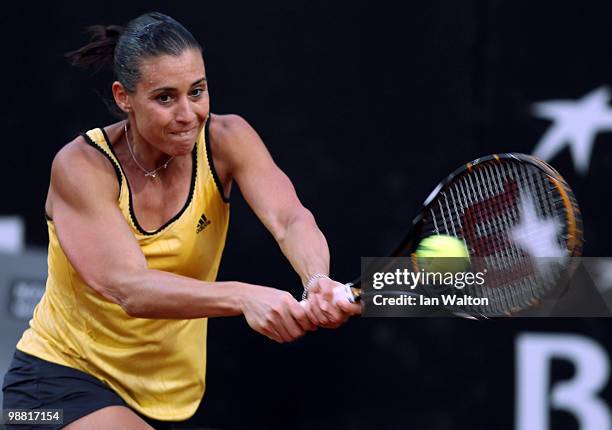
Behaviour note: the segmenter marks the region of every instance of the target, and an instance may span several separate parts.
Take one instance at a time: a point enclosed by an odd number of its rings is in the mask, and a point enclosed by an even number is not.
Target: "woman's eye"
[[[159,95],[157,98],[158,101],[163,104],[169,103],[171,100],[171,96],[167,95]]]
[[[199,97],[204,93],[204,89],[200,88],[198,88],[191,91],[191,96],[195,97]]]

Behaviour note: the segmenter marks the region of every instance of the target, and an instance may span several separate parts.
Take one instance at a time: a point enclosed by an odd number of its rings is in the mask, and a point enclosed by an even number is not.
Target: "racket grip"
[[[355,298],[353,294],[351,289],[352,283],[345,284],[334,287],[333,292],[333,297],[332,302],[334,305],[341,301],[347,301],[351,303],[355,303]]]
[[[348,283],[334,287],[333,292],[332,302],[335,306],[339,301],[347,301],[351,303],[355,303],[356,301],[351,289],[352,283]],[[306,307],[308,300],[304,299],[299,302],[301,306]]]

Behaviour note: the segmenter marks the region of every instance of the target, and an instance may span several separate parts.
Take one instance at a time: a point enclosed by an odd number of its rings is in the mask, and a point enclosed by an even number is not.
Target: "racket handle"
[[[351,289],[352,283],[345,284],[334,287],[333,292],[333,297],[332,302],[335,306],[339,301],[347,301],[350,303],[355,303],[355,298],[353,294]]]
[[[349,283],[341,285],[334,287],[333,292],[332,302],[335,306],[339,301],[347,301],[351,303],[355,303],[356,301],[351,288],[353,284],[349,282]],[[299,302],[301,306],[306,307],[309,300],[305,299]]]

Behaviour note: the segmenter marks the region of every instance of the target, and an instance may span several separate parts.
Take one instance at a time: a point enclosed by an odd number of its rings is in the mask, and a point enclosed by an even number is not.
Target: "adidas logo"
[[[211,221],[206,218],[205,214],[202,214],[198,222],[198,224],[196,228],[196,234],[198,234],[202,231],[209,225],[211,224]]]

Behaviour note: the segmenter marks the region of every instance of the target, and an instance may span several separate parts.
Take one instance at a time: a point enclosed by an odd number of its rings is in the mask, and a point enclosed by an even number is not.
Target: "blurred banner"
[[[36,306],[44,292],[47,273],[47,252],[41,251],[28,250],[18,255],[0,253],[0,374],[4,375],[7,370],[17,342],[26,328]],[[2,401],[0,397],[0,410],[2,405]]]
[[[23,219],[18,216],[0,216],[0,252],[9,253],[18,253],[23,250],[25,243],[25,227]]]

